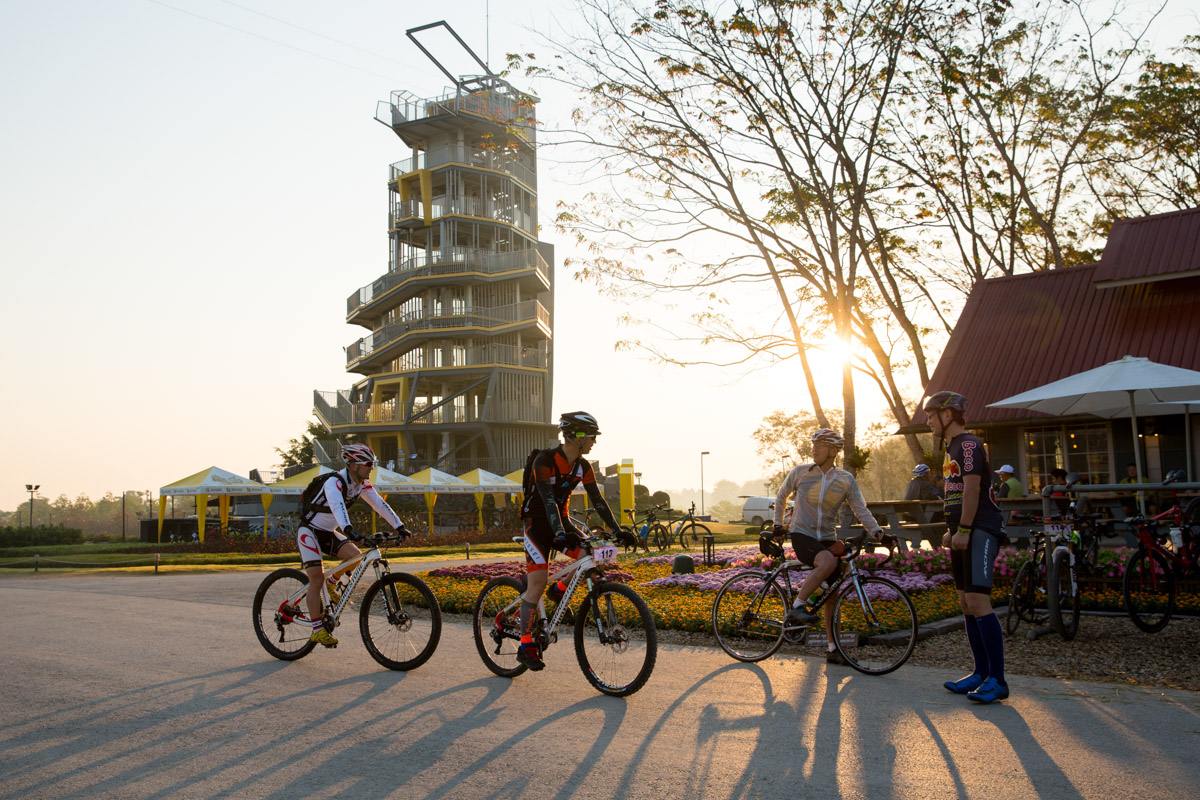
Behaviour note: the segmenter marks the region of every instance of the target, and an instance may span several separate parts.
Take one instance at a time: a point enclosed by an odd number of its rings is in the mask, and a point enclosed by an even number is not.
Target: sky
[[[404,35],[405,29],[444,19],[497,71],[506,52],[549,52],[543,33],[572,26],[572,5],[535,0],[463,0],[419,18],[417,4],[359,1],[339,4],[302,0],[0,0],[0,265],[5,281],[0,297],[0,405],[10,445],[0,468],[0,509],[10,510],[29,498],[23,486],[34,482],[44,498],[153,490],[214,464],[242,475],[277,464],[276,448],[302,433],[312,414],[312,391],[350,388],[343,349],[365,332],[345,323],[345,298],[387,271],[387,165],[410,155],[393,132],[373,119],[378,103],[400,88],[424,98],[441,94],[448,82]],[[754,372],[656,365],[641,353],[614,350],[617,339],[653,335],[620,326],[624,307],[557,270],[554,413],[584,408],[597,416],[604,432],[592,455],[605,465],[630,457],[653,490],[700,486],[701,450],[706,487],[726,478],[739,483],[767,475],[750,435],[775,408],[793,412],[808,407],[798,364]],[[544,210],[581,195],[580,176],[550,156],[539,165],[539,204]],[[540,120],[565,127],[572,97],[541,93]],[[840,398],[840,363],[819,355],[815,366],[826,397]],[[866,382],[859,384],[861,420],[883,415]],[[555,244],[559,261],[573,252],[544,218],[542,238]],[[1195,20],[1196,0],[1175,4],[1172,18]]]

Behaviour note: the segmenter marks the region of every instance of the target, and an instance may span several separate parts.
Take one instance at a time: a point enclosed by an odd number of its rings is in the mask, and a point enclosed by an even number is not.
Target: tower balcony
[[[393,356],[399,343],[421,336],[441,336],[468,333],[495,333],[512,331],[534,326],[546,339],[551,336],[549,311],[537,300],[528,300],[518,303],[496,307],[469,307],[459,312],[441,315],[414,314],[402,317],[391,323],[356,341],[346,348],[347,370],[355,372],[368,372],[372,366],[377,367]]]
[[[468,248],[452,248],[431,254],[421,253],[398,264],[396,268],[373,282],[361,288],[347,299],[347,321],[360,323],[382,313],[385,299],[389,308],[401,302],[408,287],[417,287],[449,276],[477,280],[483,282],[528,277],[537,283],[534,288],[538,291],[548,291],[551,285],[548,265],[537,250],[533,249],[499,253]]]
[[[432,198],[427,215],[421,202],[415,198],[395,202],[395,208],[389,213],[389,232],[404,228],[416,228],[423,227],[442,217],[453,216],[462,216],[515,226],[527,234],[536,236],[537,220],[535,215],[526,209],[518,208],[510,203],[502,203],[490,198],[470,197],[449,198],[443,194]]]
[[[455,143],[418,153],[416,157],[405,159],[390,165],[390,183],[394,183],[404,176],[421,169],[431,170],[451,165],[498,172],[512,177],[524,184],[528,189],[536,191],[537,181],[537,171],[524,163],[509,151],[471,147]]]
[[[379,101],[375,119],[388,126],[405,142],[416,143],[447,135],[453,135],[473,122],[480,132],[494,132],[498,127],[532,146],[536,144],[535,98],[516,90],[500,79],[486,81],[492,85],[483,85],[477,78],[469,88],[462,84],[454,91],[432,98],[419,98],[404,90],[392,91],[389,101]]]

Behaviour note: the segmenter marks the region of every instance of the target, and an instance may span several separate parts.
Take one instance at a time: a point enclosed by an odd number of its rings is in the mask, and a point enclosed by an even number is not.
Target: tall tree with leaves
[[[286,448],[275,448],[276,453],[280,456],[279,466],[283,468],[306,465],[314,463],[314,444],[315,440],[333,441],[337,438],[332,436],[322,425],[310,419],[306,425],[306,431],[298,438],[289,439]]]

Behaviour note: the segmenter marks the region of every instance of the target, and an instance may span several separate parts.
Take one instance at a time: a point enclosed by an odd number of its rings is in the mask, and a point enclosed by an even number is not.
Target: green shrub
[[[83,537],[81,530],[56,526],[39,526],[35,527],[0,527],[0,547],[19,547],[39,545],[69,545],[82,543]]]

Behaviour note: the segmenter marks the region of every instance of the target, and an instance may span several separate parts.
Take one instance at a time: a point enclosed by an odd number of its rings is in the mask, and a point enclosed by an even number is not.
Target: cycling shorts
[[[303,568],[322,565],[323,554],[333,558],[338,558],[337,554],[348,539],[340,533],[301,526],[297,533],[297,541]]]
[[[968,547],[964,550],[951,550],[951,570],[957,589],[969,593],[990,594],[994,580],[994,564],[999,548],[999,533],[982,528],[973,528],[970,534]]]
[[[524,548],[526,552],[527,573],[549,569],[549,563],[552,558],[554,534],[549,523],[535,518],[527,518],[525,522]],[[577,558],[580,552],[580,548],[575,548],[563,554],[571,558]]]
[[[828,550],[833,546],[836,540],[822,541],[801,532],[792,532],[791,537],[792,544],[797,560],[809,567],[815,566],[815,559],[820,552]],[[836,569],[830,577],[826,579],[830,584],[841,576],[845,564],[839,557]]]

